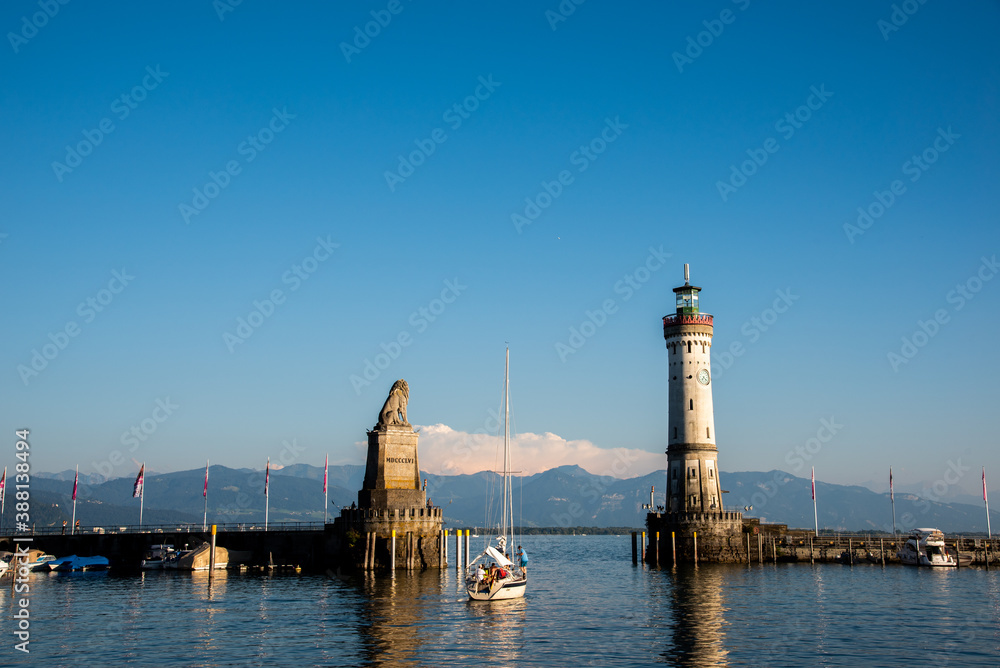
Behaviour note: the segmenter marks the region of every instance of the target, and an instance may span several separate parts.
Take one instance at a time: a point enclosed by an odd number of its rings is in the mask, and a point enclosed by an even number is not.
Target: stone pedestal
[[[422,490],[417,452],[418,435],[409,424],[385,424],[381,423],[369,433],[366,470],[363,487],[358,493],[358,508],[344,509],[334,523],[335,534],[339,537],[345,555],[355,566],[364,570],[384,569],[394,567],[398,570],[414,570],[443,567],[441,556],[443,543],[441,509],[427,507],[426,493]]]
[[[425,492],[421,489],[417,450],[418,435],[411,427],[393,426],[368,432],[368,449],[366,471],[363,487],[358,494],[358,508],[379,510],[424,508],[426,503]]]
[[[742,514],[737,512],[670,512],[664,513],[649,513],[646,520],[648,535],[647,561],[652,563],[655,558],[654,542],[659,531],[659,566],[669,566],[673,564],[672,544],[676,545],[677,563],[693,563],[695,556],[695,533],[697,533],[697,562],[722,563],[744,563],[746,559]],[[674,534],[673,544],[670,534]]]

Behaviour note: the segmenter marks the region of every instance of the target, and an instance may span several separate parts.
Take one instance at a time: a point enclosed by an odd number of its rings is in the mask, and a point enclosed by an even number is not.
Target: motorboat
[[[49,571],[48,564],[58,558],[50,554],[39,554],[35,561],[30,563],[29,566],[30,571]]]
[[[903,564],[916,566],[937,567],[955,567],[959,565],[956,557],[945,547],[944,534],[940,530],[931,528],[915,529],[902,547],[898,552],[898,557]]]
[[[141,570],[158,570],[163,569],[165,565],[176,552],[173,545],[164,544],[150,545],[150,547],[140,565]]]

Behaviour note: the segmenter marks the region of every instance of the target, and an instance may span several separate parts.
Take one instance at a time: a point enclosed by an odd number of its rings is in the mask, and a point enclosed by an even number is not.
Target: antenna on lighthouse
[[[689,284],[689,279],[690,275],[689,268],[689,264],[685,263],[684,266],[684,274],[685,284]]]

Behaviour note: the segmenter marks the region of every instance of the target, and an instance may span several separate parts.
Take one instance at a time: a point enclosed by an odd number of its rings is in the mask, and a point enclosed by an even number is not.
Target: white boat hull
[[[525,595],[526,587],[526,579],[519,579],[508,582],[497,583],[500,585],[489,589],[477,590],[477,584],[467,585],[467,590],[470,600],[488,601],[495,600],[502,600],[520,598]]]

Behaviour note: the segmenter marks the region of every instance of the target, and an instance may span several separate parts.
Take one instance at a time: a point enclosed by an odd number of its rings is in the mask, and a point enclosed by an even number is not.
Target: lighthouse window
[[[711,468],[708,469],[709,477],[712,478],[714,477],[714,470]]]
[[[689,477],[694,478],[696,475],[696,468],[692,467],[690,468],[689,469]]]
[[[706,437],[709,438],[710,438],[710,428],[708,427],[706,427]]]
[[[674,468],[672,470],[672,475],[673,479],[677,479],[677,470],[678,469]]]
[[[676,427],[674,427],[674,434],[673,436],[675,439],[678,438],[678,428]]]
[[[687,344],[687,348],[688,348],[687,352],[690,353],[692,352],[692,345],[690,341],[688,341]]]
[[[689,410],[693,410],[693,399],[689,399]]]

